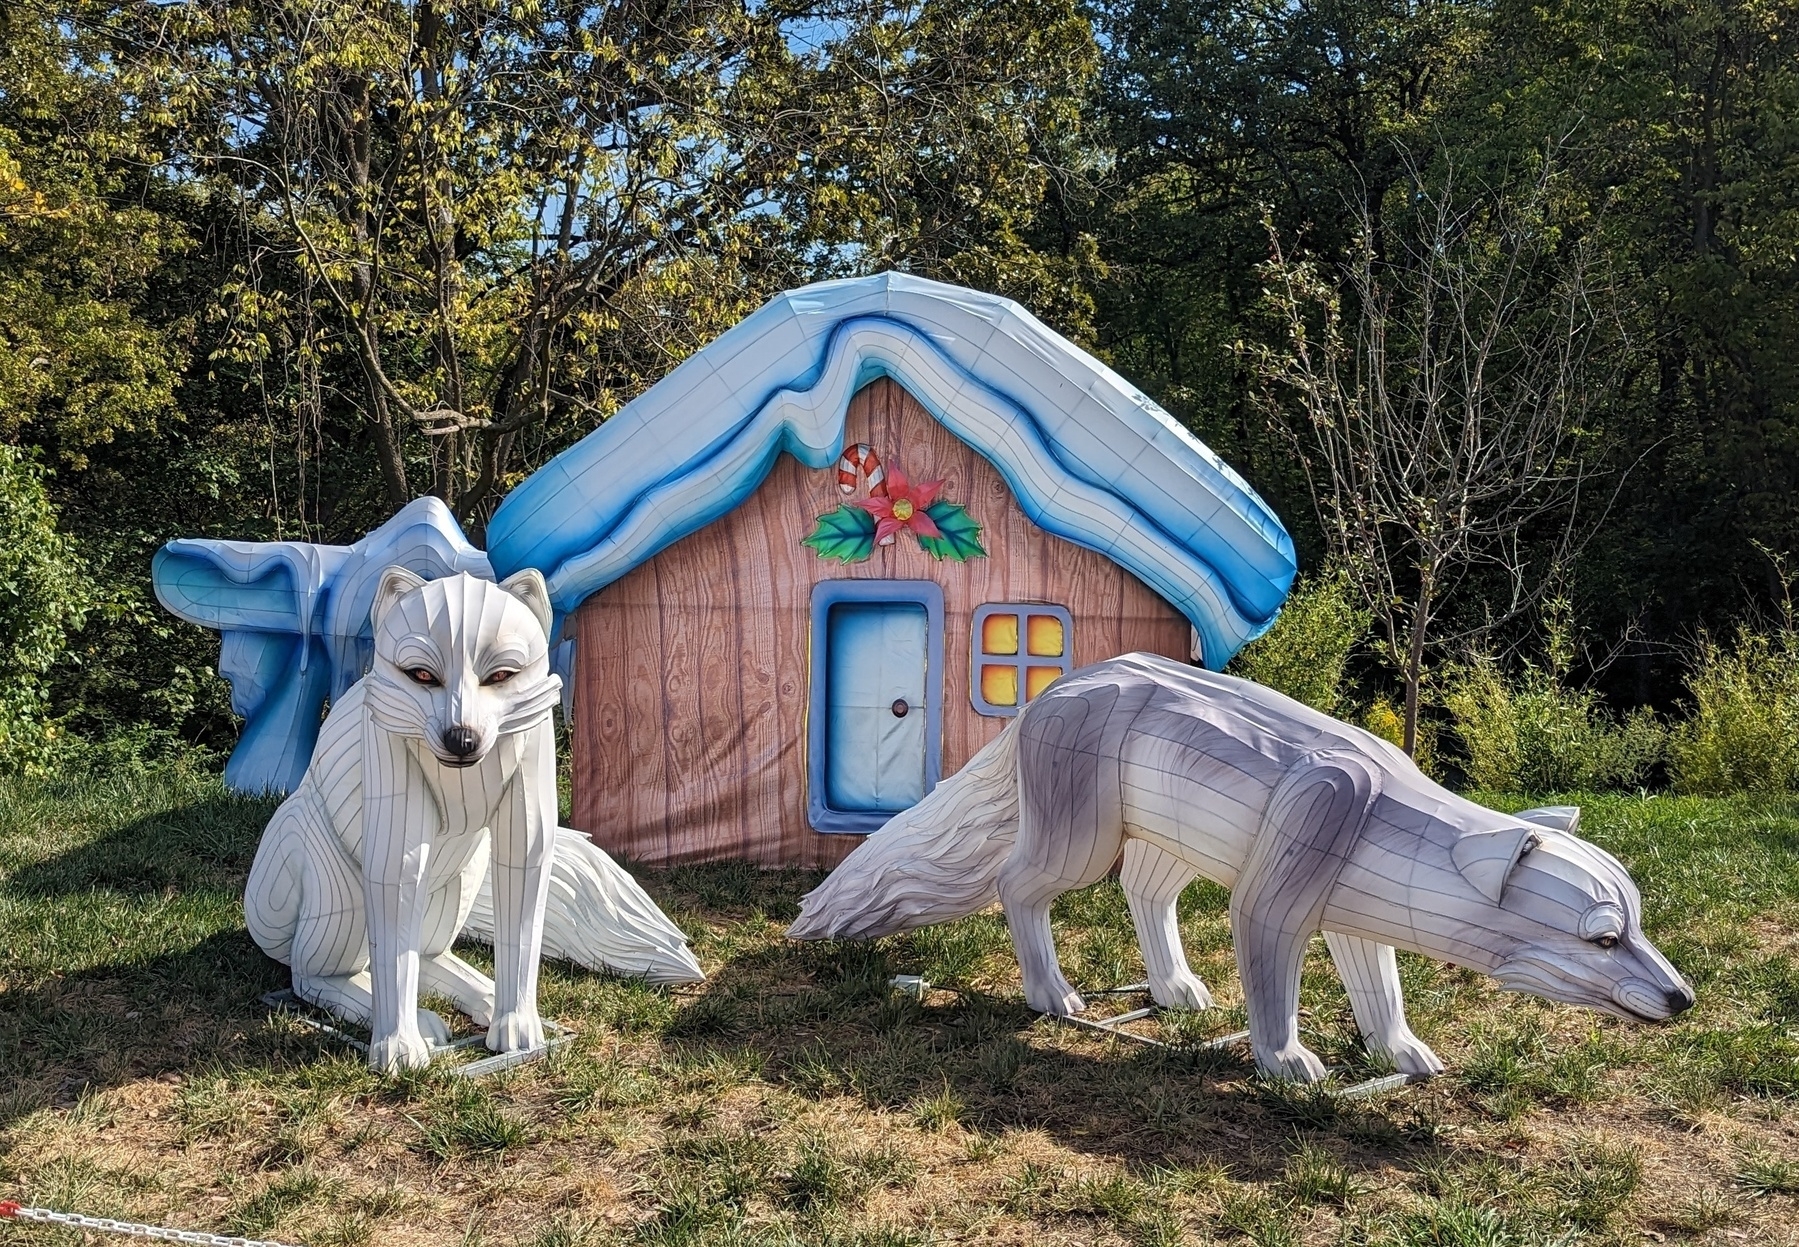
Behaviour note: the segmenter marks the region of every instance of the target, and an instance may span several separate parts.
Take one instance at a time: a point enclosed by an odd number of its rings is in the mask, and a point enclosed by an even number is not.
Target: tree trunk
[[[1412,615],[1409,640],[1404,670],[1405,693],[1403,747],[1408,756],[1416,757],[1421,691],[1422,668],[1432,597],[1431,576],[1427,573],[1422,579],[1417,605]]]

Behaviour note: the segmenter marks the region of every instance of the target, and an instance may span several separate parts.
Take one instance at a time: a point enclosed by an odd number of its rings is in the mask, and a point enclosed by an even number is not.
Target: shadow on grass
[[[110,826],[109,810],[71,811],[67,803],[46,806],[61,817],[44,818],[42,838],[68,847],[14,867],[0,882],[0,1086],[0,1127],[40,1106],[72,1103],[84,1090],[206,1066],[306,1059],[320,1049],[312,1040],[270,1026],[259,996],[286,983],[286,971],[255,948],[242,924],[241,889],[255,845],[274,803],[237,798],[207,784],[197,799],[170,804]],[[5,848],[14,862],[35,848],[32,801],[9,802]],[[113,805],[160,804],[123,795]]]
[[[1367,1102],[1342,1100],[1323,1091],[1262,1082],[1244,1048],[1153,1048],[1064,1028],[1034,1013],[1016,996],[970,988],[932,992],[927,1002],[890,991],[887,979],[908,968],[902,941],[776,944],[730,959],[660,1030],[675,1062],[693,1067],[755,1068],[761,1080],[811,1100],[851,1097],[871,1109],[899,1114],[928,1129],[960,1131],[970,1144],[1007,1131],[1040,1131],[1072,1150],[1119,1159],[1135,1168],[1228,1166],[1239,1179],[1275,1178],[1305,1135],[1320,1132],[1350,1144],[1352,1169],[1375,1168],[1397,1160],[1414,1165],[1437,1148],[1437,1127],[1416,1101],[1400,1096]]]

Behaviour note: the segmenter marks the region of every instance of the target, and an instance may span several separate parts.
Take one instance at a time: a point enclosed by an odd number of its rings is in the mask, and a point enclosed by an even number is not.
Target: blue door
[[[826,793],[830,808],[847,811],[898,812],[916,803],[925,793],[927,613],[923,604],[911,603],[836,604],[828,614]]]
[[[809,726],[809,811],[813,826],[822,831],[869,831],[921,799],[939,779],[940,695],[942,663],[942,595],[935,583],[899,581],[836,581],[816,586],[813,604],[811,722]]]

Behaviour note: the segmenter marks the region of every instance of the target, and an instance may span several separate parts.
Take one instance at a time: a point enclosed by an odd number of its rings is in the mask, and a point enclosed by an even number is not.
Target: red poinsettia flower
[[[941,531],[925,510],[937,500],[943,481],[936,480],[913,485],[897,465],[889,468],[886,477],[886,496],[872,496],[856,501],[856,505],[866,510],[877,519],[875,540],[878,545],[892,544],[897,533],[903,529],[911,531],[916,537],[940,538]]]

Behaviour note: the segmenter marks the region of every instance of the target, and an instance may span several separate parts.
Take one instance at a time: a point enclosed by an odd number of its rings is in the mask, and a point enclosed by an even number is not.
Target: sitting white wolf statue
[[[1177,933],[1176,900],[1197,875],[1232,888],[1230,918],[1256,1062],[1267,1075],[1314,1082],[1327,1072],[1297,1034],[1301,961],[1310,934],[1323,929],[1366,1043],[1408,1075],[1435,1075],[1443,1065],[1406,1024],[1394,946],[1489,972],[1505,986],[1642,1020],[1664,1020],[1692,1005],[1693,992],[1641,931],[1639,892],[1618,860],[1572,833],[1579,812],[1565,808],[1510,817],[1468,802],[1431,781],[1394,746],[1254,683],[1135,653],[1074,672],[1032,701],[995,741],[917,805],[891,819],[806,898],[789,934],[802,938],[873,937],[961,917],[998,898],[1003,903],[1031,1008],[1058,1016],[1081,1012],[1085,1003],[1060,973],[1048,918],[1054,897],[1102,878],[1122,854],[1122,882],[1156,1003],[1209,1008],[1211,995],[1189,967]]]
[[[704,978],[682,935],[624,871],[582,834],[558,827],[552,711],[561,683],[548,669],[549,600],[542,574],[528,569],[498,584],[462,573],[428,582],[400,567],[383,572],[373,601],[374,653],[372,669],[331,707],[304,778],[265,829],[249,877],[244,906],[251,935],[270,956],[291,966],[293,989],[302,999],[371,1026],[370,1065],[383,1070],[426,1065],[432,1045],[450,1038],[440,1018],[418,1007],[420,990],[441,992],[487,1031],[487,1046],[498,1053],[532,1049],[544,1043],[536,996],[540,951],[666,984]],[[494,943],[496,976],[492,981],[449,951],[464,926]]]

